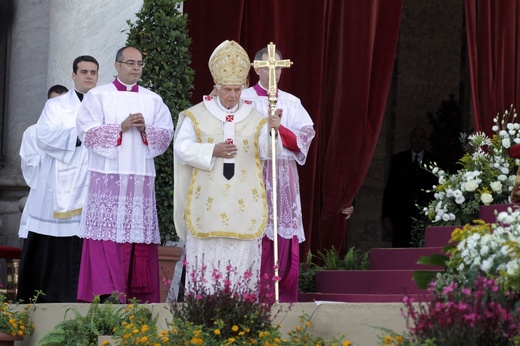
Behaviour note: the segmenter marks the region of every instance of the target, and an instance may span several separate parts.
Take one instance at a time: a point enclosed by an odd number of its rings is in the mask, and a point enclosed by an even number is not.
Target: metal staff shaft
[[[273,223],[273,242],[275,286],[275,300],[277,304],[279,301],[279,276],[278,249],[278,245],[277,196],[277,178],[276,155],[276,142],[277,132],[273,127],[270,131],[271,136],[272,154],[272,201]],[[268,51],[268,60],[255,60],[252,65],[256,68],[267,68],[269,72],[269,81],[268,96],[270,111],[270,116],[274,116],[277,99],[277,90],[276,69],[290,67],[292,63],[289,59],[281,60],[276,60],[276,54],[275,45],[271,42],[267,47]]]
[[[275,289],[275,302],[278,303],[279,301],[279,282],[278,278],[279,274],[278,251],[278,231],[277,224],[278,226],[277,215],[277,176],[276,153],[276,141],[277,131],[272,127],[270,131],[271,137],[271,146],[272,168],[272,198],[273,220],[273,241],[274,263]],[[270,96],[270,112],[272,117],[275,114],[276,96],[274,96],[274,102],[272,101]]]

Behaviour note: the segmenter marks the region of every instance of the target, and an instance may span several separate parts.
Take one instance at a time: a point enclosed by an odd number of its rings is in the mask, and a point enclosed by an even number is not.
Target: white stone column
[[[127,20],[136,21],[135,13],[140,10],[143,0],[93,0],[89,1],[67,0],[51,0],[48,72],[47,85],[62,84],[69,88],[73,86],[71,78],[72,68],[72,63],[77,56],[84,55],[90,55],[97,59],[100,65],[98,86],[112,81],[115,74],[114,63],[116,53],[118,49],[125,45],[128,31]]]

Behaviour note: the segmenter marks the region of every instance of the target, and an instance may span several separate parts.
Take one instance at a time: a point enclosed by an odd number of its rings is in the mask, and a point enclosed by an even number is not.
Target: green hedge
[[[173,120],[175,125],[179,112],[190,107],[190,99],[193,86],[194,71],[189,67],[191,56],[189,49],[191,42],[187,27],[187,15],[181,13],[179,9],[183,1],[175,0],[144,0],[141,10],[136,14],[137,19],[134,23],[128,20],[129,30],[126,45],[138,47],[142,52],[145,65],[143,71],[141,84],[159,94],[171,111]],[[155,163],[157,173],[156,182],[156,193],[161,242],[164,246],[168,241],[174,241],[178,240],[173,221],[173,150],[171,144],[165,154],[156,158]]]

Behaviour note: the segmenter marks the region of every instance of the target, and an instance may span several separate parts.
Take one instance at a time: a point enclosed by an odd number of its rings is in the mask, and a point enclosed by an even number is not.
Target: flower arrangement
[[[172,320],[168,322],[168,330],[159,331],[154,320],[134,318],[128,323],[122,324],[115,331],[117,345],[234,345],[339,345],[348,346],[352,344],[348,341],[331,340],[327,344],[323,339],[310,335],[307,328],[311,326],[310,317],[301,315],[300,324],[293,331],[289,332],[289,338],[282,338],[279,326],[271,324],[274,301],[273,297],[264,293],[270,291],[267,283],[252,285],[254,273],[247,271],[240,276],[233,267],[228,265],[224,274],[216,269],[208,273],[207,267],[203,266],[199,269],[190,272],[190,279],[193,284],[185,295],[184,301],[171,303]],[[206,282],[212,282],[211,287],[207,286]],[[231,281],[239,284],[232,285]],[[111,345],[107,342],[103,345]]]
[[[413,299],[405,297],[404,303],[405,307],[404,315],[413,344],[428,345],[517,345],[520,340],[519,326],[520,322],[520,308],[515,307],[520,297],[520,292],[507,292],[501,289],[495,279],[478,276],[475,282],[471,287],[461,286],[453,282],[440,291],[434,285],[430,290],[432,298],[429,302],[415,305]]]
[[[463,284],[472,283],[478,275],[494,278],[501,286],[503,290],[520,292],[520,209],[509,208],[504,212],[498,213],[496,223],[488,224],[478,220],[471,224],[467,224],[462,228],[454,229],[450,242],[456,243],[457,245],[447,249],[447,253],[450,255],[445,273],[439,274],[437,279],[445,281],[441,285],[448,281],[453,281]]]
[[[483,205],[508,203],[515,182],[516,174],[515,166],[519,163],[509,156],[508,150],[512,145],[520,143],[520,124],[514,122],[517,115],[515,110],[511,109],[500,116],[495,117],[493,129],[495,133],[490,139],[484,132],[478,132],[468,136],[460,135],[466,152],[459,161],[461,167],[457,172],[450,174],[434,164],[428,168],[438,179],[438,184],[434,186],[432,190],[435,199],[422,209],[429,225],[459,225],[464,224],[478,217],[479,207]]]
[[[40,290],[29,303],[22,307],[19,306],[20,302],[15,303],[8,301],[4,295],[0,294],[0,332],[6,333],[15,336],[20,336],[31,335],[34,331],[35,327],[31,320],[31,313],[36,307],[35,303],[39,295],[43,294]]]
[[[438,256],[439,262],[430,264],[443,264],[446,268],[444,272],[437,273],[429,287],[430,301],[416,305],[411,297],[405,297],[403,313],[406,319],[409,338],[404,340],[412,344],[429,345],[516,345],[520,344],[520,256],[520,208],[508,210],[497,214],[496,222],[490,224],[477,220],[453,231],[449,246],[445,248],[447,255],[443,259]],[[391,334],[383,336],[390,340]]]

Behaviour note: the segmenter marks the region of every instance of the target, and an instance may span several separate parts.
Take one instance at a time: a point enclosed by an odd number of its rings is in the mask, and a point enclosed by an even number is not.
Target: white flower
[[[508,148],[511,146],[511,143],[509,138],[504,138],[502,141],[502,146],[507,149]]]
[[[493,191],[498,193],[502,191],[502,183],[499,181],[495,181],[490,184],[490,186]]]
[[[461,190],[454,190],[453,192],[452,190],[452,195],[454,198],[458,198],[462,196],[463,196],[463,194]]]
[[[455,202],[460,205],[464,203],[465,202],[465,198],[464,196],[460,196],[456,198],[455,197]]]
[[[493,258],[488,258],[483,261],[480,267],[482,271],[488,273],[489,271],[492,267],[493,263]]]
[[[465,187],[466,191],[471,192],[475,191],[478,187],[478,184],[476,180],[471,180],[467,182]]]
[[[483,193],[481,196],[481,201],[486,205],[490,205],[493,200],[493,198],[491,194],[487,193]]]
[[[518,273],[519,267],[518,261],[514,260],[512,260],[506,264],[507,272],[510,275],[514,275]]]

